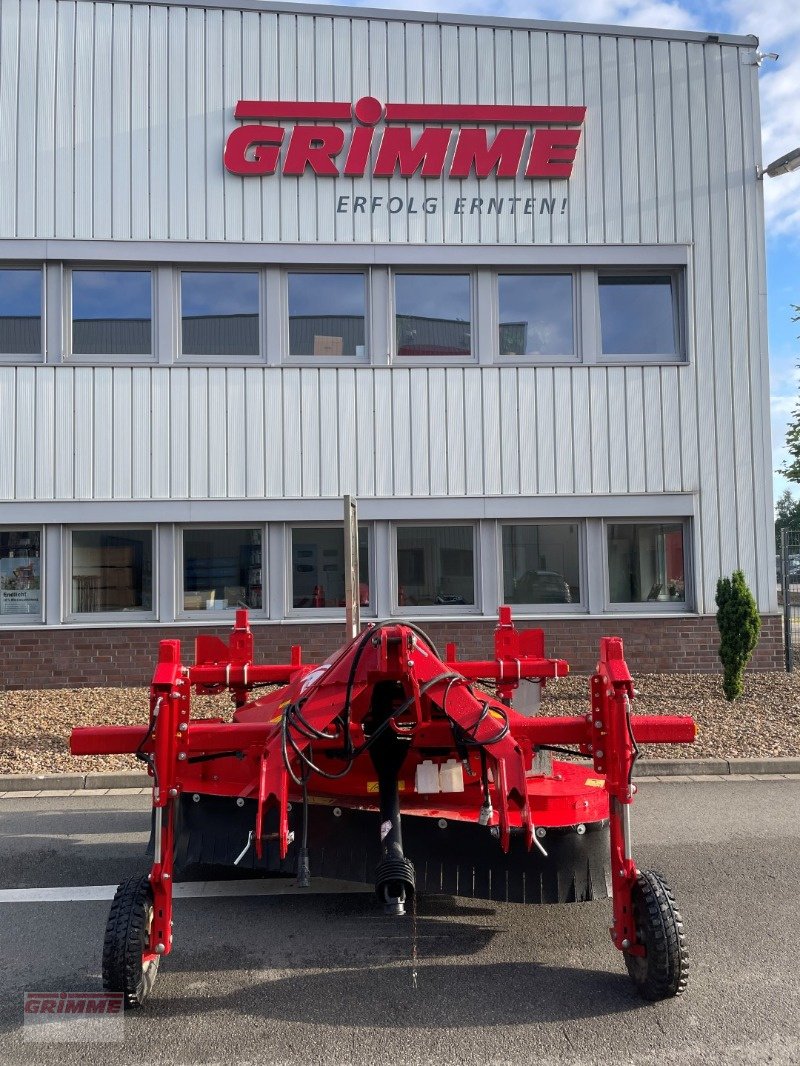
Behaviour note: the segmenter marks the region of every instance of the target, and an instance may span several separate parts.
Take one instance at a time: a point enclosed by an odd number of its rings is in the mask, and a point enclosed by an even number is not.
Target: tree
[[[790,481],[800,484],[800,399],[795,404],[790,420],[787,427],[785,443],[790,457],[777,472],[782,474]],[[790,319],[794,322],[800,321],[800,305],[791,305],[796,314]]]
[[[776,503],[775,508],[776,515],[775,528],[776,553],[781,553],[781,529],[800,529],[800,500],[794,498],[789,489],[786,489]]]
[[[753,596],[747,585],[742,570],[737,570],[728,578],[720,578],[717,583],[716,602],[718,609],[716,618],[720,636],[719,655],[723,665],[723,691],[727,700],[731,702],[742,695],[744,670],[758,642],[761,626],[761,619]]]

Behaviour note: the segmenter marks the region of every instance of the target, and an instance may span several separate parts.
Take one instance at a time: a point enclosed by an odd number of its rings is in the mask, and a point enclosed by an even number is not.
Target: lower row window
[[[0,616],[17,615],[41,616],[42,609],[41,592],[41,530],[9,530],[0,532]]]
[[[684,523],[652,524],[635,524],[621,523],[608,525],[609,598],[611,603],[686,602],[686,583],[684,549]]]
[[[72,610],[75,614],[123,612],[127,611],[150,612],[153,608],[153,537],[150,530],[75,530],[72,535]]]

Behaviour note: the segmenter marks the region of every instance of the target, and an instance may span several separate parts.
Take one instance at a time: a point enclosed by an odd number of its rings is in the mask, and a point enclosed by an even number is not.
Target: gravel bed
[[[753,673],[746,676],[744,697],[730,705],[722,698],[719,674],[640,675],[635,679],[639,695],[634,705],[635,712],[651,714],[693,714],[699,725],[699,737],[694,745],[645,746],[642,756],[679,759],[755,757],[788,757],[800,755],[800,673]],[[31,690],[0,693],[0,773],[83,772],[142,768],[133,756],[72,757],[67,748],[72,726],[105,724],[130,725],[147,721],[148,694],[145,688],[83,688],[75,690]],[[542,703],[542,714],[583,714],[588,706],[588,678],[575,676],[548,683]],[[193,717],[229,717],[233,707],[229,697],[225,694],[214,697],[193,697]]]

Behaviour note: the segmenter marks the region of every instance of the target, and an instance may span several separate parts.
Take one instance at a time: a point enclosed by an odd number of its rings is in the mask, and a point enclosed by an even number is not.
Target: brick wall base
[[[194,636],[199,632],[227,637],[231,627],[141,627],[130,628],[41,630],[21,629],[0,632],[0,689],[55,688],[81,686],[131,686],[149,684],[156,658],[160,639],[181,639],[185,663],[192,660]],[[623,637],[627,661],[632,673],[677,672],[718,672],[721,668],[717,655],[718,637],[714,616],[679,618],[586,618],[542,620],[548,654],[568,660],[573,673],[588,674],[594,669],[600,638],[611,635]],[[253,625],[257,661],[288,661],[291,644],[302,644],[305,661],[320,661],[342,643],[343,626],[336,624]],[[442,652],[447,641],[457,642],[459,658],[485,658],[491,654],[495,622],[483,620],[448,622],[426,619],[420,623]],[[780,615],[764,616],[760,641],[751,661],[750,670],[784,670],[782,623]]]

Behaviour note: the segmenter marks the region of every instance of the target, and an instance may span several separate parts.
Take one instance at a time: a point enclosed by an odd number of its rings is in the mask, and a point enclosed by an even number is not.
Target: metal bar
[[[788,530],[784,527],[781,531],[781,577],[783,601],[785,654],[786,672],[793,672],[793,657],[792,634],[791,613],[788,568]]]
[[[344,495],[345,598],[346,618],[346,633],[348,641],[354,639],[360,631],[360,598],[358,528],[357,503],[352,495]]]

